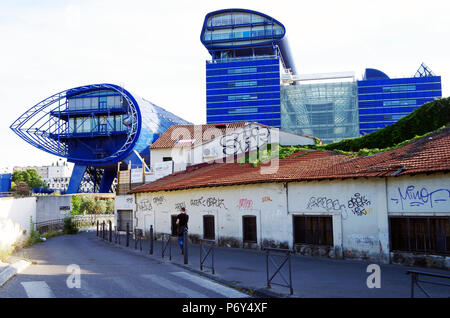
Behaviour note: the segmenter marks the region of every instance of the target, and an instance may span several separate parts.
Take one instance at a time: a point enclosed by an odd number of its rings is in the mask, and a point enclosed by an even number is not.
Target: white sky
[[[244,8],[259,11],[275,18],[285,25],[297,71],[304,74],[325,72],[354,71],[359,80],[366,67],[378,68],[391,77],[412,76],[423,61],[438,75],[442,76],[443,97],[450,96],[450,1],[382,0],[373,1],[299,0],[295,1],[253,0],[228,1],[134,0],[121,1],[109,0],[0,0],[0,97],[2,112],[0,119],[1,153],[0,168],[18,165],[41,165],[53,163],[57,158],[31,146],[14,134],[9,128],[13,121],[34,105],[53,94],[63,90],[82,85],[107,82],[120,85],[187,120],[199,124],[206,122],[205,62],[210,56],[199,40],[205,14],[211,11],[228,8]]]

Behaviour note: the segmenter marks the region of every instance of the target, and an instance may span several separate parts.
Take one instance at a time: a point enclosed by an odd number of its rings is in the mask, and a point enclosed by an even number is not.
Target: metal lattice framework
[[[61,136],[67,135],[69,132],[68,121],[61,119],[61,112],[68,111],[68,105],[67,94],[70,90],[71,95],[94,89],[109,89],[118,92],[127,101],[128,107],[127,112],[131,119],[129,129],[126,140],[117,151],[103,158],[95,159],[96,163],[100,164],[108,162],[119,161],[131,151],[139,135],[140,127],[140,113],[135,100],[121,88],[117,86],[109,84],[95,84],[74,88],[57,93],[45,99],[29,109],[16,120],[10,127],[16,134],[24,140],[37,148],[54,155],[68,158],[71,161],[86,162],[86,158],[70,157],[67,143],[62,140]]]

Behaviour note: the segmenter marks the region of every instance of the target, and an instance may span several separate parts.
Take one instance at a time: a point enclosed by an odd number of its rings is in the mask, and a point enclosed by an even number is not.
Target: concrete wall
[[[36,197],[28,197],[26,198],[0,198],[0,252],[7,252],[12,250],[12,246],[19,243],[25,239],[30,230],[30,225],[31,217],[34,222],[36,219]]]
[[[68,196],[42,196],[36,197],[37,202],[36,207],[36,223],[44,222],[46,221],[65,218],[65,217],[70,216],[71,206],[71,196],[67,195]]]

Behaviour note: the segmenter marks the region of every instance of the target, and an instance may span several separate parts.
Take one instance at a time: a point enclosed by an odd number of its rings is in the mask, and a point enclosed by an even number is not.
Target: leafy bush
[[[34,224],[32,220],[32,217],[30,217],[30,230],[29,235],[23,246],[24,247],[30,246],[34,244],[39,243],[43,241],[41,238],[40,233],[34,229]]]
[[[63,233],[66,234],[77,234],[78,232],[78,230],[75,225],[72,221],[72,218],[68,217],[69,218],[65,218],[64,221]]]

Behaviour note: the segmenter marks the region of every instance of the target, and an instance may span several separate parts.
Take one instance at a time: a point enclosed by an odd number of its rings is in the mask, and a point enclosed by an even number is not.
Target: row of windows
[[[220,26],[235,25],[255,23],[270,22],[262,16],[255,14],[239,12],[235,12],[233,13],[228,13],[216,15],[212,16],[207,22],[208,27]]]
[[[359,109],[359,114],[380,114],[399,113],[408,114],[412,112],[418,108],[418,106],[414,106],[416,107],[397,107],[375,108]]]
[[[267,79],[280,78],[279,71],[277,72],[261,73],[249,74],[222,76],[207,76],[206,81],[206,83],[221,82],[239,81],[250,80]]]
[[[416,92],[400,93],[393,93],[362,95],[358,95],[358,99],[361,100],[372,100],[393,99],[411,98],[422,97],[435,97],[440,98],[442,95],[441,91],[414,91]]]
[[[275,92],[279,93],[280,91],[280,86],[278,85],[276,86],[266,86],[258,87],[236,88],[229,89],[211,90],[207,90],[207,97],[214,96],[228,95],[227,96],[234,94],[253,93]],[[228,100],[232,100],[234,99],[230,99]]]
[[[422,105],[430,101],[434,100],[434,98],[420,98],[418,99],[415,98],[411,99],[402,99],[388,100],[364,101],[359,101],[357,106],[361,109],[362,108],[380,108],[384,106],[396,106],[417,105]]]
[[[236,113],[266,113],[271,112],[271,113],[275,112],[280,113],[280,106],[269,106],[265,107],[235,107],[231,108],[211,109],[207,109],[207,114],[208,116],[215,115],[238,114]]]
[[[268,66],[261,66],[255,67],[257,66],[239,68],[217,69],[211,70],[207,70],[206,72],[206,76],[219,76],[224,75],[245,74],[256,73],[279,72],[279,66],[277,65],[270,65]]]
[[[232,31],[228,29],[221,30],[209,31],[205,32],[204,41],[221,41],[245,39],[263,38],[281,35],[284,33],[281,27],[275,27],[272,31],[272,26],[266,26],[266,30],[263,26],[258,26],[251,29],[249,28],[251,27],[237,28]]]
[[[76,97],[78,98],[73,97],[68,100],[68,110],[85,110],[98,109],[117,108],[121,108],[123,105],[123,98],[119,94],[114,96],[110,96],[88,97],[82,97],[84,98]]]
[[[361,86],[365,86],[363,87],[371,86],[383,86],[387,85],[408,84],[433,83],[441,83],[441,77],[439,76],[432,76],[428,77],[404,78],[389,79],[379,80],[366,80],[358,81],[357,83],[359,88]]]
[[[126,131],[127,127],[123,123],[123,119],[125,119],[127,115],[116,115],[114,116],[85,117],[79,117],[69,118],[69,133],[83,133],[100,132],[102,133],[118,131]]]
[[[207,109],[213,109],[231,107],[237,107],[258,106],[265,106],[280,105],[280,98],[272,98],[274,99],[255,100],[241,101],[237,101],[229,102],[231,101],[223,102],[217,102],[211,103],[211,102],[207,104]]]
[[[424,84],[407,85],[385,86],[363,87],[358,87],[358,94],[383,93],[395,92],[412,91],[418,91],[437,90],[441,90],[441,83],[426,83]]]
[[[394,123],[392,120],[391,122],[387,122],[369,123],[360,123],[360,129],[373,129],[378,130],[376,129],[384,128],[384,127],[393,123]]]
[[[258,80],[242,81],[225,82],[211,83],[207,83],[207,90],[223,89],[240,87],[269,86],[279,86],[280,84],[280,79],[278,78],[275,78],[271,79]]]
[[[274,57],[267,58],[263,58],[253,59],[253,57],[249,57],[242,61],[231,61],[223,62],[211,61],[207,61],[206,70],[219,69],[225,69],[241,67],[263,66],[268,65],[272,65],[279,66],[280,62],[278,58],[272,58]]]
[[[384,115],[378,115],[360,116],[359,119],[360,123],[368,122],[387,121],[396,121],[402,118],[408,114],[386,114]]]
[[[222,121],[220,122],[229,121],[253,121],[260,122],[260,120],[276,120],[280,123],[280,113],[259,113],[255,114],[249,113],[250,114],[230,115],[232,114],[224,115],[208,115],[207,118],[208,123],[210,123],[210,121]]]
[[[274,92],[270,93],[263,93],[253,94],[231,95],[225,95],[211,96],[207,96],[207,103],[213,102],[234,101],[264,99],[279,99],[280,97],[280,92]]]

